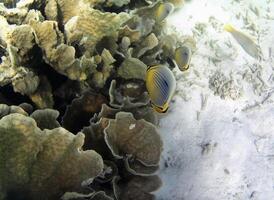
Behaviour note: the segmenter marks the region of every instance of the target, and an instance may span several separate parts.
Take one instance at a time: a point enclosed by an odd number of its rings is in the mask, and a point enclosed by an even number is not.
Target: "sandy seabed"
[[[274,75],[274,35],[274,1],[270,0],[259,1],[253,0],[196,0],[186,2],[185,6],[170,17],[168,22],[180,32],[194,36],[197,42],[197,49],[193,56],[190,69],[187,73],[176,71],[178,81],[177,86],[177,93],[168,115],[161,120],[160,127],[164,143],[164,152],[162,159],[160,172],[164,185],[157,193],[157,200],[245,200],[249,199],[256,200],[274,200]],[[253,36],[262,49],[262,60],[256,60],[248,55],[234,39],[231,35],[223,30],[223,25],[227,23],[232,24],[240,30]]]

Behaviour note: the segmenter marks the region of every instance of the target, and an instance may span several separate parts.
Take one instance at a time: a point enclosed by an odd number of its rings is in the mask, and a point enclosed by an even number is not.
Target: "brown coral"
[[[1,140],[0,151],[1,158],[0,167],[0,173],[1,177],[0,182],[2,192],[6,192],[20,188],[29,191],[30,198],[48,199],[55,198],[62,195],[62,191],[72,190],[76,190],[80,188],[82,182],[90,179],[98,175],[103,170],[103,163],[100,155],[91,150],[85,151],[80,150],[84,140],[84,135],[80,133],[76,136],[62,128],[41,131],[36,125],[34,119],[20,114],[11,114],[0,119],[0,142]],[[43,196],[40,195],[42,192]]]
[[[135,120],[131,113],[120,112],[116,114],[116,120],[110,120],[109,125],[105,130],[105,139],[114,156],[121,158],[129,156],[134,158],[139,161],[148,166],[153,166],[158,165],[160,159],[160,155],[162,150],[162,142],[159,135],[156,130],[156,127],[142,119],[140,120]]]
[[[157,171],[163,144],[155,126],[159,121],[150,105],[145,86],[146,69],[151,65],[162,63],[170,63],[174,57],[174,50],[186,40],[168,35],[164,32],[165,20],[171,9],[161,17],[155,15],[160,5],[172,7],[170,3],[154,0],[148,1],[110,0],[29,0],[24,1],[6,0],[0,6],[0,103],[6,103],[11,106],[0,104],[0,199],[15,199],[18,195],[24,199],[58,199],[66,192],[62,199],[140,199],[155,199],[151,193],[160,186],[158,178],[153,176]],[[170,0],[176,6],[184,1]],[[80,184],[86,185],[85,190]],[[155,188],[150,187],[155,183]]]

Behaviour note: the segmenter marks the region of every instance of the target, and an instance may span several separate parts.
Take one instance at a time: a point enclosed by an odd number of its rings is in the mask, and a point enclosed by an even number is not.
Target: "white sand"
[[[169,23],[174,25],[178,30],[184,34],[194,35],[197,42],[197,50],[193,57],[190,69],[186,74],[176,70],[178,81],[178,93],[174,98],[169,114],[161,120],[160,129],[164,142],[164,153],[162,158],[160,174],[165,185],[157,193],[157,200],[274,200],[274,194],[274,64],[274,0],[242,0],[238,2],[229,0],[194,0],[189,2],[178,12],[169,18]],[[263,53],[263,61],[257,61],[248,55],[232,37],[229,33],[223,31],[223,23],[230,23],[257,39]],[[217,70],[225,76],[226,89],[213,91],[215,86],[209,87],[209,81]],[[204,27],[204,32],[200,33],[194,28],[200,23],[200,27]],[[259,13],[258,17],[252,10],[257,7]],[[216,81],[220,81],[217,77]]]

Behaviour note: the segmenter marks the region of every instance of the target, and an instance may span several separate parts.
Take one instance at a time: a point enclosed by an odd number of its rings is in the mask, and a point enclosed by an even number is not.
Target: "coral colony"
[[[164,64],[172,69],[176,63],[174,63],[175,50],[186,43],[194,44],[193,38],[188,38],[167,30],[165,20],[172,11],[182,5],[184,1],[106,0],[4,0],[0,5],[0,163],[0,199],[37,199],[42,200],[67,199],[91,199],[149,200],[156,198],[150,193],[161,187],[161,181],[156,174],[163,146],[161,138],[157,131],[158,118],[151,106],[145,83],[146,71],[150,65]]]

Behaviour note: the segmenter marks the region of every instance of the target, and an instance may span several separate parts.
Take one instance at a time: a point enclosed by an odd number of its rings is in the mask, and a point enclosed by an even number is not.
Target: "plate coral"
[[[152,192],[161,187],[161,181],[157,175],[163,146],[163,142],[158,132],[158,117],[150,105],[150,100],[145,85],[146,72],[149,66],[166,63],[172,70],[176,64],[174,60],[175,49],[183,45],[189,38],[174,34],[166,25],[166,17],[172,12],[183,5],[183,1],[106,0],[5,0],[0,2],[0,199],[110,199],[154,199]]]

